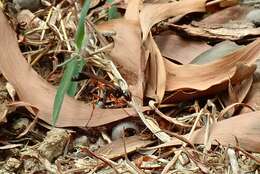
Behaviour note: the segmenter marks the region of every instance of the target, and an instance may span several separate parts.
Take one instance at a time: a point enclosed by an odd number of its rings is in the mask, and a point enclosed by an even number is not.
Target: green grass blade
[[[79,59],[81,60],[77,60],[76,66],[73,73],[73,77],[77,77],[82,70],[85,64],[85,60],[81,58]],[[72,82],[68,88],[68,91],[67,92],[69,96],[75,96],[78,88],[78,82]]]
[[[52,116],[52,125],[55,126],[56,122],[57,122],[62,105],[65,94],[67,93],[70,95],[75,95],[77,88],[77,82],[73,82],[71,81],[72,77],[78,75],[81,71],[84,65],[85,60],[81,59],[79,62],[76,57],[73,57],[72,59],[65,63],[66,65],[64,74],[55,96],[53,111]],[[85,0],[83,7],[81,11],[80,17],[75,36],[75,41],[78,53],[81,49],[83,44],[87,38],[87,33],[85,33],[85,19],[87,15],[89,8],[90,4],[90,0]]]
[[[66,65],[64,74],[60,84],[57,90],[54,102],[54,106],[52,116],[52,124],[54,127],[56,123],[58,119],[58,118],[62,105],[64,97],[71,83],[71,79],[75,70],[77,64],[77,60],[75,58],[72,60]]]
[[[109,20],[119,18],[120,16],[120,14],[117,9],[113,4],[112,7],[108,10],[108,18]],[[108,3],[112,4],[112,2],[115,0],[107,0]]]
[[[78,25],[77,28],[76,34],[75,36],[75,40],[77,48],[79,51],[82,47],[82,43],[83,45],[84,38],[87,38],[87,33],[85,33],[85,18],[87,15],[90,5],[90,0],[85,0],[83,7],[81,11],[81,12]]]
[[[90,0],[85,0],[80,16],[79,22],[77,28],[76,34],[75,36],[75,40],[78,51],[80,51],[87,38],[87,33],[85,33],[85,19],[87,15],[89,8],[90,4]],[[78,75],[82,70],[85,63],[86,62],[82,59],[80,59],[77,63],[74,70],[73,75],[73,77]],[[77,90],[78,82],[72,82],[68,88],[68,90],[67,92],[69,96],[73,96],[75,95]]]

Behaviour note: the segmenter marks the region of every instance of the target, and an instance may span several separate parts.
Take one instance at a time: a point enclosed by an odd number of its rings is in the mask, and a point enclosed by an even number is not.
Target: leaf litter
[[[251,18],[252,11],[257,9],[253,6],[238,5],[238,1],[218,0],[209,1],[203,0],[199,1],[185,0],[168,2],[164,1],[141,1],[137,0],[119,1],[90,1],[90,11],[85,19],[85,32],[88,36],[82,44],[84,49],[77,53],[74,37],[78,23],[78,16],[85,1],[51,1],[43,0],[40,5],[31,7],[26,3],[17,5],[5,0],[2,4],[0,18],[0,70],[5,81],[1,82],[3,89],[4,108],[1,116],[0,137],[1,173],[139,173],[242,173],[247,172],[256,173],[259,169],[259,113],[258,100],[259,96],[257,60],[260,54],[259,30],[256,20]],[[70,62],[72,56],[82,56],[86,62],[78,76],[68,80],[80,84],[74,97],[65,96],[55,128],[51,127],[52,120],[53,104],[57,87],[64,73],[64,65]]]

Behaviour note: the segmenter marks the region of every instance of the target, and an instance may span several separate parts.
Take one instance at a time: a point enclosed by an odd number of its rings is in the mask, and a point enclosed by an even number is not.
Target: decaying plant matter
[[[259,73],[260,41],[258,37],[260,32],[256,19],[252,20],[251,11],[258,11],[252,6],[245,6],[236,0],[182,0],[178,1],[150,0],[133,0],[57,1],[53,2],[45,0],[31,9],[27,1],[26,7],[20,0],[20,6],[10,1],[0,2],[0,70],[2,74],[0,100],[1,125],[0,142],[0,153],[4,152],[0,173],[16,172],[79,173],[177,173],[229,173],[258,172],[260,162],[259,85]],[[59,89],[67,81],[65,94],[59,116],[54,128],[49,125],[53,123],[52,113],[55,108],[54,101],[59,100]],[[69,72],[72,78],[62,78]],[[70,93],[69,88],[76,90]]]

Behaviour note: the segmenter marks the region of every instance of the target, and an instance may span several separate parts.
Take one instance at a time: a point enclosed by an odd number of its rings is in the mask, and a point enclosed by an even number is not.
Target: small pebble
[[[253,23],[257,26],[260,26],[260,9],[256,9],[251,11],[247,14],[246,19]]]
[[[33,13],[30,10],[26,9],[25,10],[21,10],[17,15],[17,19],[18,23],[23,24],[21,23],[25,23],[29,28],[36,28],[44,25],[44,21],[39,18]]]
[[[13,0],[13,4],[15,5],[15,9],[18,11],[22,10],[23,9],[27,9],[32,11],[36,11],[40,9],[39,8],[42,6],[41,1],[42,0]]]
[[[7,173],[16,171],[20,166],[21,165],[21,161],[15,158],[9,158],[6,162],[2,168],[6,171],[2,173]]]
[[[39,153],[50,161],[62,154],[64,149],[66,145],[70,135],[67,131],[63,129],[54,128],[48,132],[46,137],[45,137],[44,141],[40,143],[38,149]]]

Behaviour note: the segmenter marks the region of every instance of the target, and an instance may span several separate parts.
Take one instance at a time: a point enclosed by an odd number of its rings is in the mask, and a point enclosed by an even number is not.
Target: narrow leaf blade
[[[108,18],[109,20],[119,18],[120,16],[120,14],[117,9],[114,5],[112,5],[110,9],[108,11]],[[107,0],[108,3],[112,4],[112,2],[115,0]]]
[[[84,37],[86,37],[85,28],[85,18],[87,15],[90,5],[90,0],[85,0],[81,13],[77,29],[76,33],[75,38],[76,45],[79,51],[82,47],[82,43],[83,44]]]
[[[65,69],[65,71],[63,77],[59,86],[57,90],[56,96],[55,97],[53,110],[52,117],[52,124],[54,127],[56,123],[58,119],[58,118],[62,105],[64,97],[71,83],[71,79],[75,70],[76,64],[77,63],[76,59],[74,59],[68,63]]]
[[[82,70],[85,64],[84,58],[83,60],[81,57],[81,59],[77,61],[73,74],[73,77],[77,77]],[[78,86],[78,82],[71,82],[68,88],[67,92],[69,96],[75,96],[75,95],[77,91]]]

